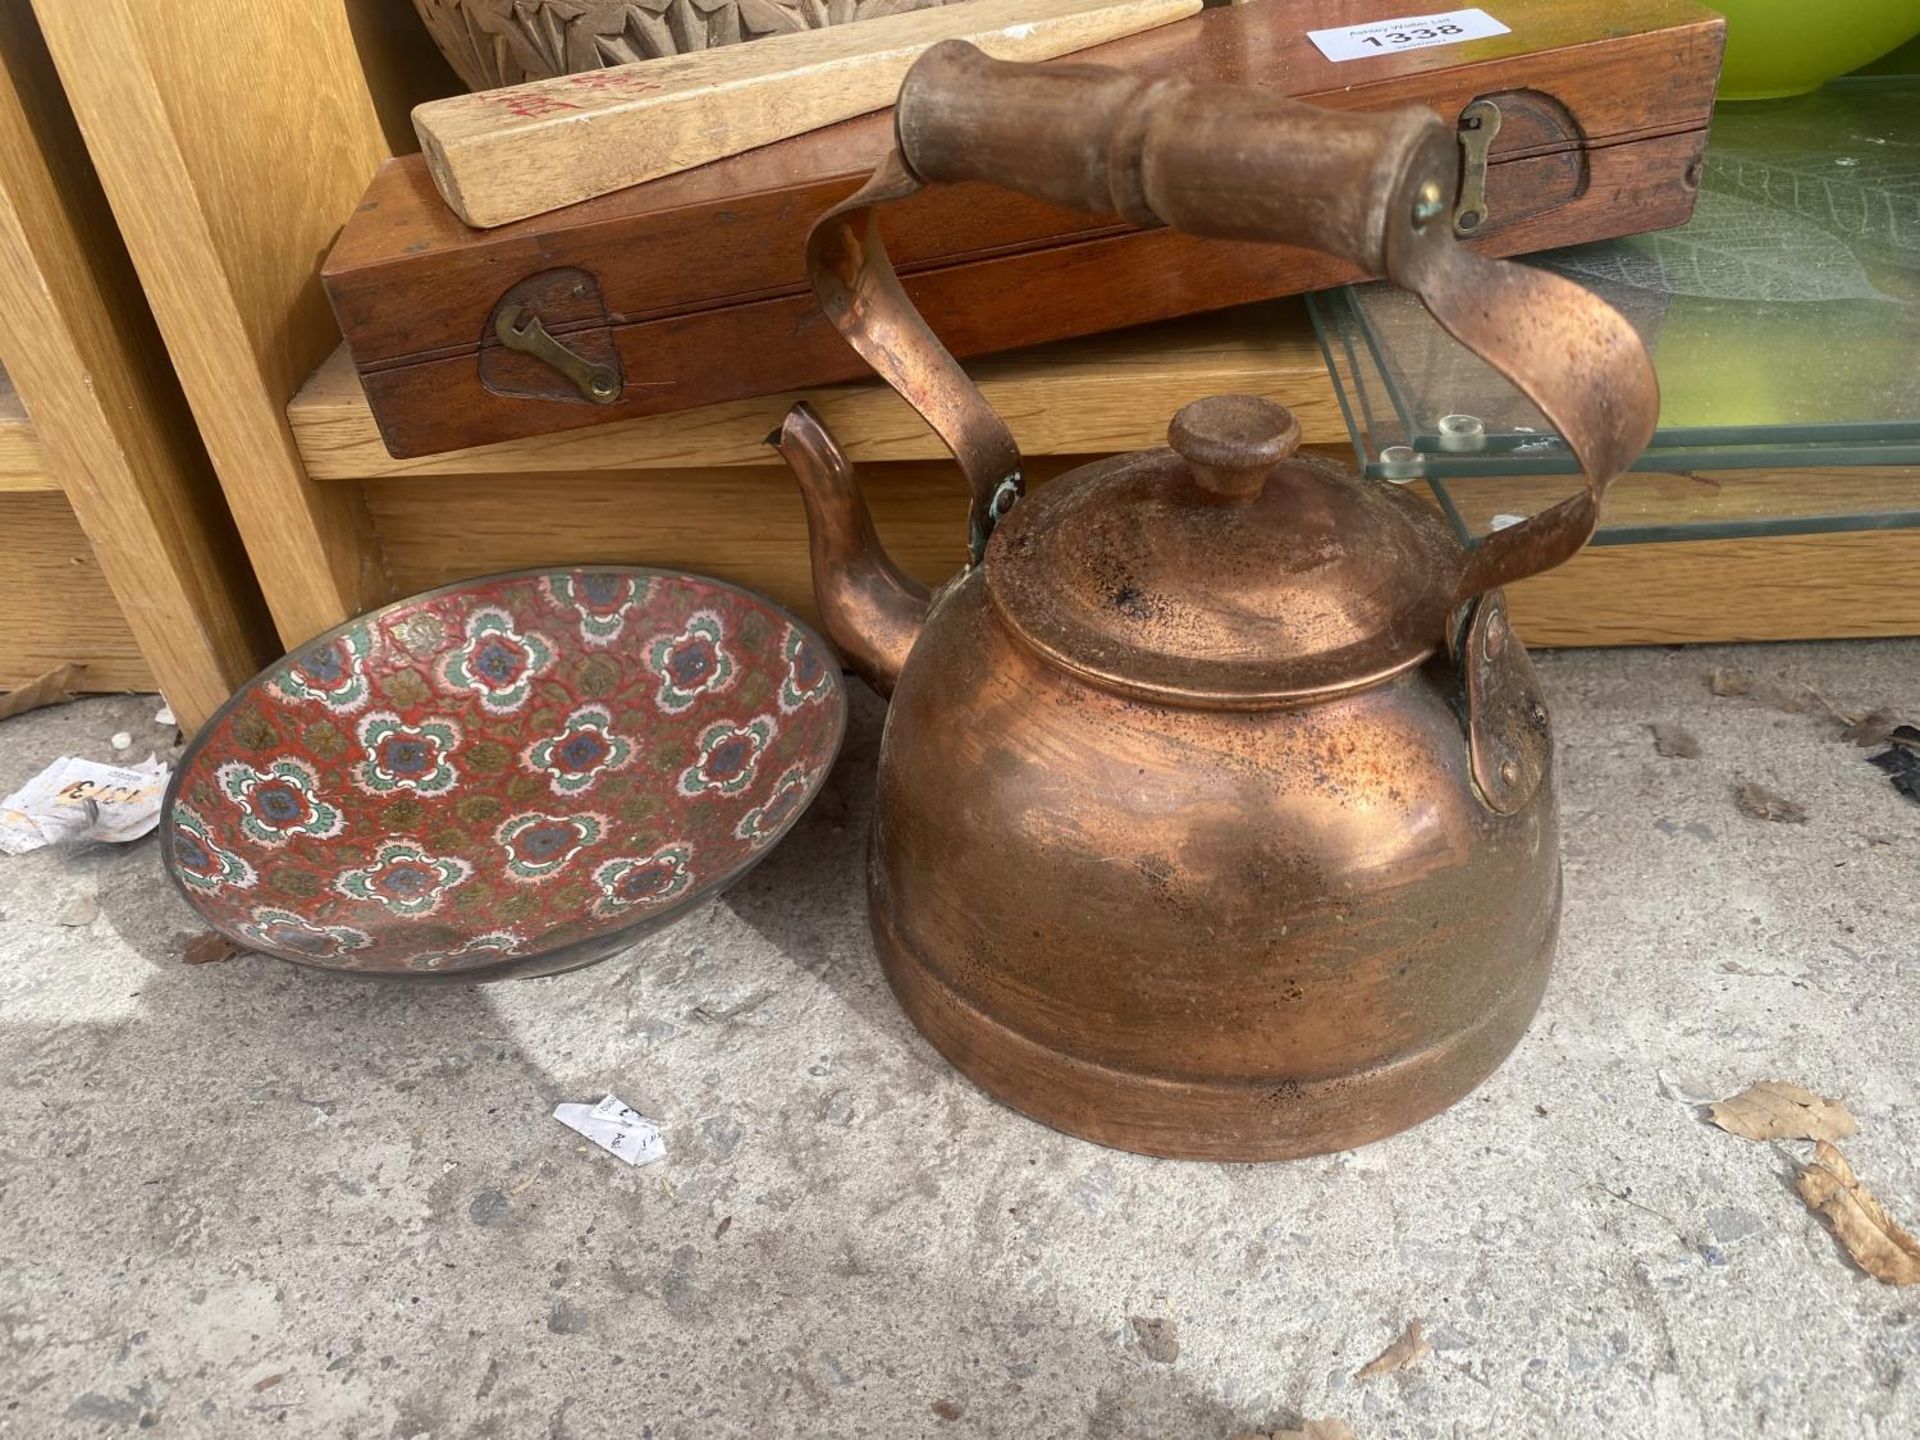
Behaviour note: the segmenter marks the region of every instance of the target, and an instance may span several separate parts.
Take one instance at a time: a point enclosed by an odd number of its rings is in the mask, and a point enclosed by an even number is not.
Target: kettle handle
[[[1435,115],[1419,107],[1381,114],[1331,112],[1257,88],[1148,79],[1104,66],[997,62],[962,40],[931,46],[906,74],[895,111],[896,147],[863,189],[819,219],[808,237],[809,272],[817,298],[843,336],[927,420],[963,467],[972,493],[970,554],[978,564],[990,531],[1024,488],[1018,450],[1009,431],[907,299],[881,240],[872,209],[932,184],[982,179],[1060,205],[1208,237],[1293,244],[1331,254],[1417,294],[1442,326],[1526,393],[1562,435],[1583,470],[1585,490],[1518,525],[1493,533],[1462,557],[1455,593],[1460,601],[1554,566],[1580,550],[1596,526],[1604,490],[1646,446],[1658,413],[1658,386],[1642,341],[1615,309],[1572,282],[1541,270],[1482,258],[1455,242],[1450,222],[1457,178],[1457,141]]]

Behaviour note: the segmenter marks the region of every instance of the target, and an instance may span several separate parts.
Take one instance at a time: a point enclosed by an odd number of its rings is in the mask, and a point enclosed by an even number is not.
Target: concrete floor
[[[1539,1018],[1511,1061],[1470,1100],[1416,1131],[1358,1152],[1279,1166],[1202,1166],[1137,1158],[1064,1138],[993,1104],[956,1077],[902,1020],[874,966],[858,878],[879,707],[863,702],[835,782],[789,842],[735,893],[624,956],[565,978],[428,990],[350,981],[258,959],[187,968],[180,946],[199,927],[160,876],[155,845],[0,861],[0,1432],[39,1440],[84,1435],[407,1437],[1086,1437],[1203,1440],[1333,1415],[1361,1436],[1913,1436],[1920,1431],[1920,1297],[1862,1276],[1789,1189],[1795,1146],[1750,1144],[1713,1130],[1662,1087],[1719,1095],[1777,1076],[1845,1097],[1863,1123],[1848,1156],[1896,1214],[1920,1223],[1920,813],[1820,717],[1780,708],[1780,696],[1809,683],[1841,707],[1920,709],[1920,642],[1544,656],[1561,743],[1568,899],[1558,969]],[[112,731],[150,732],[151,699],[91,701],[0,725],[0,791],[66,750],[108,758]],[[631,1171],[549,1119],[554,1104],[611,1091],[665,1123],[668,1160]],[[1437,1348],[1419,1367],[1362,1381],[1353,1374],[1417,1315]],[[1730,790],[1749,778],[1804,802],[1804,826],[1738,814]],[[1646,722],[1683,723],[1703,745],[1695,761],[1656,756]],[[1707,672],[1730,663],[1754,673],[1756,698],[1711,697]],[[1178,1357],[1154,1359],[1129,1317],[1172,1321]],[[76,896],[98,899],[90,925],[59,924]]]

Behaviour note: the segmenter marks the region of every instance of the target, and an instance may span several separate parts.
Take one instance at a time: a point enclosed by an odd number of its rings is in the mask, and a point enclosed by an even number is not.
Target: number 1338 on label
[[[1478,8],[1384,20],[1351,26],[1308,31],[1308,39],[1331,61],[1342,62],[1401,51],[1433,47],[1510,33],[1509,28]]]

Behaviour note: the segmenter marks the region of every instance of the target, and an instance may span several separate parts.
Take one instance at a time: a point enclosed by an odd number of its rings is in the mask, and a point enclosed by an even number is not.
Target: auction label
[[[1444,45],[1509,33],[1510,29],[1479,8],[1372,22],[1358,25],[1307,31],[1308,38],[1329,61],[1340,62]]]

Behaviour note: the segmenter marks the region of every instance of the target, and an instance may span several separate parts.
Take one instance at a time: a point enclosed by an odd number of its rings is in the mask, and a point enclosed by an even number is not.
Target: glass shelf
[[[1680,229],[1529,256],[1599,293],[1629,318],[1653,353],[1663,389],[1659,426],[1646,456],[1612,489],[1598,543],[1920,526],[1920,468],[1920,428],[1920,124],[1920,77],[1853,77],[1795,99],[1724,106],[1715,114],[1695,217]],[[1542,415],[1500,376],[1444,333],[1413,297],[1381,283],[1309,296],[1309,306],[1364,469],[1375,479],[1426,482],[1466,539],[1564,496],[1577,467]]]

